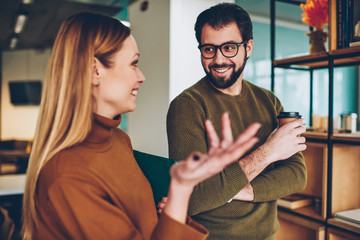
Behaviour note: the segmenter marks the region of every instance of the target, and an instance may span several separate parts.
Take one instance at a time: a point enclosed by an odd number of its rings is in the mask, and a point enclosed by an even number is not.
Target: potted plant
[[[305,4],[300,4],[301,9],[305,12],[302,15],[302,21],[312,27],[312,29],[306,35],[310,37],[310,54],[314,54],[319,53],[326,52],[325,44],[327,36],[327,34],[324,30],[324,26],[328,24],[328,0],[307,0]]]

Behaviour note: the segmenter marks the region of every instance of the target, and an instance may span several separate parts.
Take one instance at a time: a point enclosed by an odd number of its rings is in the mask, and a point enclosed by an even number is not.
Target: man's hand
[[[253,188],[251,184],[248,184],[247,186],[242,189],[239,193],[232,198],[232,200],[249,201],[253,201],[254,199],[254,193]]]
[[[305,137],[302,137],[301,134],[306,133],[306,128],[302,125],[306,124],[305,120],[299,119],[286,124],[281,127],[274,130],[264,144],[263,149],[267,155],[267,159],[272,163],[277,161],[287,159],[296,153],[300,151],[304,151],[306,148],[305,141]]]
[[[168,197],[167,199],[167,197],[163,197],[159,203],[157,205],[157,210],[158,208],[157,212],[160,214],[161,214],[163,210],[166,205]]]
[[[303,119],[299,119],[292,122],[286,124],[281,127],[274,130],[268,138],[264,144],[242,159],[239,160],[239,164],[243,171],[247,177],[248,181],[250,182],[257,176],[270,164],[277,161],[286,159],[298,152],[306,149],[305,138],[300,135],[306,132],[306,129],[303,125],[307,124]]]

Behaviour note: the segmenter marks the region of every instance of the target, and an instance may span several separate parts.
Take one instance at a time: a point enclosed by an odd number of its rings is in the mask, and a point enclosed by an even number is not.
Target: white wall
[[[142,1],[137,1],[130,6],[128,10],[132,33],[137,42],[140,54],[139,66],[146,78],[146,82],[140,86],[137,102],[137,109],[133,112],[129,114],[128,123],[128,133],[132,141],[134,149],[163,156],[167,156],[167,141],[165,127],[165,120],[168,104],[169,95],[168,91],[169,87],[169,21],[170,17],[169,8],[170,0],[155,0],[150,2],[149,9],[144,12],[140,11],[140,5]]]
[[[138,1],[131,5],[128,10],[132,33],[137,41],[140,52],[140,62],[139,67],[143,72],[147,80],[140,88],[137,104],[137,108],[135,112],[129,114],[128,131],[135,149],[163,156],[168,156],[168,151],[166,131],[166,115],[170,101],[186,88],[197,82],[200,78],[204,76],[204,72],[200,60],[200,56],[197,46],[194,29],[195,20],[199,13],[213,5],[224,1],[216,0],[153,0],[149,2],[149,9],[144,12],[140,11],[140,5],[142,1]]]
[[[10,139],[18,139],[27,140],[33,138],[34,135],[39,108],[38,106],[15,106],[10,103],[10,99],[8,81],[19,80],[23,81],[30,80],[39,80],[43,81],[45,74],[48,59],[50,55],[50,49],[49,49],[43,51],[33,50],[4,51],[2,55],[2,74],[1,97],[1,133],[0,138],[1,140]]]
[[[221,2],[236,2],[233,0],[171,0],[170,9],[170,72],[169,101],[173,100],[178,95],[184,90],[192,85],[206,75],[201,64],[201,57],[198,48],[198,44],[195,35],[194,26],[198,15],[206,9]]]

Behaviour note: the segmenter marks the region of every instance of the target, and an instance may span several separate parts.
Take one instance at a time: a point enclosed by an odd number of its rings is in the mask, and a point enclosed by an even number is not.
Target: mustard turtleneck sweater
[[[62,151],[57,154],[41,169],[36,192],[36,206],[40,219],[33,239],[152,239],[206,239],[207,232],[202,226],[190,220],[184,225],[163,214],[158,219],[150,185],[134,158],[130,139],[121,129],[117,128],[121,120],[114,120],[95,115],[93,127],[87,139],[81,144]]]

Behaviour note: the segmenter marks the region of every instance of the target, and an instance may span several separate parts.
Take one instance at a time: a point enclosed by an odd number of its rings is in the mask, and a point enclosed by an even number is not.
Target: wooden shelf
[[[334,50],[329,53],[322,53],[311,55],[300,56],[287,58],[279,60],[273,60],[274,67],[283,68],[307,69],[312,69],[325,68],[329,67],[329,59],[330,57],[334,58],[334,66],[340,66],[360,63],[360,47],[354,47]]]
[[[297,209],[294,211],[306,216],[316,219],[324,221],[326,219],[327,195],[327,170],[328,162],[327,160],[328,148],[327,144],[323,143],[317,143],[310,142],[307,144],[307,148],[303,153],[305,159],[305,163],[307,167],[307,183],[305,189],[298,193],[303,194],[310,196],[321,199],[321,209],[316,210],[314,206],[304,207],[306,208]]]
[[[304,190],[297,193],[313,197],[321,200],[321,207],[318,209],[315,208],[315,204],[308,206],[300,208],[294,209],[290,209],[279,207],[283,211],[289,213],[293,212],[310,218],[316,220],[324,222],[326,221],[327,197],[327,174],[328,164],[327,157],[328,145],[325,143],[319,143],[309,142],[307,149],[303,153],[305,161],[307,168],[307,184]]]
[[[289,213],[294,212],[292,213],[297,213],[297,214],[305,216],[315,220],[322,221],[324,222],[326,219],[322,216],[321,212],[318,211],[320,210],[315,209],[315,206],[313,205],[312,205],[304,207],[295,209],[289,209],[281,207],[278,208],[280,209],[285,212],[285,211]]]
[[[307,131],[307,132],[303,134],[304,137],[308,139],[314,139],[327,140],[328,136],[328,133],[326,132],[311,131]]]
[[[331,188],[332,194],[331,217],[337,212],[353,209],[360,208],[360,164],[360,145],[333,144],[332,177],[332,181]]]
[[[356,233],[360,234],[360,224],[359,227],[353,226],[355,225],[347,224],[339,221],[335,221],[337,220],[333,218],[331,219],[330,220],[329,218],[328,223],[331,225],[345,229],[350,231]]]
[[[350,142],[356,143],[360,143],[360,132],[356,132],[354,133],[334,133],[331,137],[330,135],[330,139],[334,141],[347,143]],[[312,131],[308,131],[302,135],[308,140],[314,139],[319,140],[327,140],[328,138],[328,133],[326,132]]]
[[[303,69],[318,68],[322,68],[327,66],[328,64],[328,60],[329,54],[327,53],[321,53],[321,54],[292,57],[279,60],[275,60],[273,61],[274,67],[285,68],[296,68]]]
[[[333,50],[329,53],[336,58],[340,58],[347,57],[350,55],[355,55],[353,54],[360,56],[360,46],[355,46],[357,47],[352,47],[339,49]]]
[[[279,229],[276,235],[276,240],[286,240],[290,239],[292,240],[315,239],[325,239],[325,225],[316,221],[309,220],[281,210],[278,211],[279,225]]]
[[[360,144],[360,132],[356,132],[354,133],[336,133],[331,136],[331,139],[334,140],[346,142],[359,142]]]

